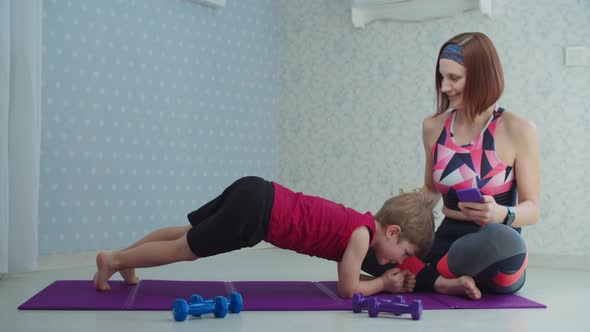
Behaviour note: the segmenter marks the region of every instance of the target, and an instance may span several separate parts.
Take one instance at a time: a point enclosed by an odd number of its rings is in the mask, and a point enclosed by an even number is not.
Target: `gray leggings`
[[[489,224],[482,228],[477,224],[445,218],[436,231],[434,244],[430,252],[423,260],[427,265],[416,275],[416,290],[429,291],[434,290],[434,284],[438,276],[455,277],[466,275],[472,276],[481,290],[485,292],[502,293],[513,293],[520,289],[524,284],[526,276],[525,270],[527,259],[527,252],[525,242],[519,233],[520,229],[516,229],[500,224]],[[363,263],[362,270],[375,276],[381,275],[387,270],[396,266],[394,265],[378,265],[373,252],[369,252]]]

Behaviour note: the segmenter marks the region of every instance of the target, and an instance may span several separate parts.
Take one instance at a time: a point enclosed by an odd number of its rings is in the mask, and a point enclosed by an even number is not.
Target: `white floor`
[[[501,331],[589,331],[590,271],[577,271],[530,268],[526,285],[519,294],[547,305],[548,309],[458,310],[426,310],[420,321],[413,321],[406,317],[384,316],[370,319],[366,313],[360,314],[344,311],[290,312],[244,312],[221,319],[216,319],[211,316],[179,322],[174,321],[170,312],[108,311],[20,311],[15,308],[52,282],[59,279],[89,279],[95,270],[89,257],[88,263],[81,267],[67,268],[68,262],[49,264],[56,268],[30,273],[4,275],[0,282],[0,331],[12,332],[23,331],[134,331],[148,332],[153,331],[278,331],[282,332],[339,331],[439,331],[468,332]],[[139,276],[148,279],[198,280],[336,280],[335,263],[276,249],[250,249],[189,263],[180,263],[158,268],[139,270]]]

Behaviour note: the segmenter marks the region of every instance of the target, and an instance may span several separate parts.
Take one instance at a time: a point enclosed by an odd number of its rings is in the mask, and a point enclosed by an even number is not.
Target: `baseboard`
[[[590,256],[576,256],[560,255],[538,254],[529,254],[528,267],[537,268],[558,269],[590,271]],[[38,260],[38,267],[40,271],[48,270],[87,267],[91,267],[95,266],[95,262],[96,252],[83,252],[85,253],[67,254],[44,256],[40,256]],[[274,245],[264,242],[252,248],[245,250],[275,249]],[[2,278],[2,274],[0,274],[0,279]]]
[[[96,266],[96,258],[97,252],[83,252],[81,253],[63,254],[59,254],[43,256],[39,256],[38,261],[38,270],[41,271],[61,269],[90,267]]]
[[[92,267],[96,266],[96,258],[97,252],[81,252],[83,253],[62,254],[39,256],[38,261],[38,270],[41,271],[61,269],[75,268]],[[262,242],[251,248],[245,250],[254,250],[276,248],[272,245],[266,242]]]
[[[563,255],[541,254],[529,254],[528,266],[533,267],[553,269],[580,270],[581,271],[590,271],[590,256],[579,256]]]

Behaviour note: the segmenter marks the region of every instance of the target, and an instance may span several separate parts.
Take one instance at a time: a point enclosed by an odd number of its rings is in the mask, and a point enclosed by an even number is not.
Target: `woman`
[[[435,241],[430,253],[424,260],[425,264],[416,275],[416,290],[433,290],[443,294],[464,295],[472,299],[480,299],[481,292],[514,293],[524,285],[527,257],[526,247],[520,233],[521,227],[536,224],[540,214],[540,171],[539,144],[535,127],[531,122],[497,105],[504,88],[503,72],[495,47],[487,36],[481,33],[464,33],[449,39],[440,49],[436,69],[437,112],[423,120],[423,140],[426,158],[424,186],[420,189],[437,203],[442,196],[444,204],[442,211],[445,217],[436,232]],[[456,190],[475,187],[483,194],[483,203],[458,202]],[[375,275],[383,273],[390,266],[378,266],[370,253],[363,264],[363,270]]]

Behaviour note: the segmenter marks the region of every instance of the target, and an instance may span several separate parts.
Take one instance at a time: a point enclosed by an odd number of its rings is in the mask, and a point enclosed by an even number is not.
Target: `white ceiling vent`
[[[391,20],[407,22],[417,22],[452,16],[466,11],[477,10],[481,11],[484,15],[491,16],[492,10],[492,0],[391,0],[351,0],[352,16],[353,26],[363,28],[368,24],[376,20]]]

